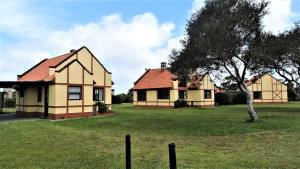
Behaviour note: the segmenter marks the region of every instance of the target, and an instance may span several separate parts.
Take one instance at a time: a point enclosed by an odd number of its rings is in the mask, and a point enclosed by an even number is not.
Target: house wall
[[[262,94],[262,98],[260,99],[254,99],[254,102],[257,103],[284,103],[288,102],[287,87],[287,86],[282,83],[281,82],[270,75],[269,74],[265,74],[267,75],[264,75],[254,83],[248,86],[248,87],[251,92],[253,98],[253,92],[256,91],[260,91]]]
[[[23,89],[24,91],[24,97],[21,97],[20,95],[20,91],[16,91],[16,111],[18,116],[30,117],[39,116],[43,117],[44,107],[44,87],[42,87],[42,99],[39,103],[38,100],[38,87],[33,87],[27,87]],[[24,112],[28,113],[26,114],[22,113]]]
[[[207,107],[211,107],[215,105],[215,103],[214,98],[215,100],[214,93],[214,84],[210,76],[207,73],[203,79],[198,89],[194,90],[187,90],[187,97],[188,105],[192,106]],[[211,98],[209,99],[205,99],[204,96],[204,90],[210,90],[211,92]]]
[[[137,92],[135,89],[133,92],[133,104],[136,106],[147,106],[164,107],[173,107],[174,105],[174,100],[175,102],[178,98],[178,80],[174,81],[173,82],[173,86],[170,90],[170,95],[169,99],[158,99],[157,96],[157,89],[148,89],[146,92],[146,101],[138,101],[137,98]]]
[[[91,116],[94,112],[94,106],[93,106],[96,102],[93,101],[93,88],[95,87],[104,88],[104,102],[111,110],[111,96],[112,76],[91,54],[86,48],[83,48],[75,55],[71,57],[60,65],[55,68],[48,69],[50,76],[53,72],[55,76],[55,83],[49,86],[48,105],[49,119],[58,119],[76,117]],[[44,105],[44,94],[43,92],[42,102],[37,104],[37,88],[29,87],[25,91],[24,98],[19,98],[19,92],[17,92],[17,105],[23,105],[21,106],[17,106],[17,111],[28,112],[44,112],[43,103]],[[81,100],[68,100],[68,86],[81,86]],[[32,105],[38,105],[33,107]]]
[[[214,84],[212,80],[209,75],[206,75],[203,79],[199,88],[200,89],[194,90],[187,90],[187,99],[188,103],[190,106],[207,107],[211,107],[215,105],[214,98]],[[138,101],[137,98],[137,92],[135,89],[133,92],[133,104],[136,106],[154,106],[163,107],[161,106],[168,107],[173,107],[174,105],[174,101],[176,101],[179,97],[178,82],[179,84],[178,80],[174,81],[173,82],[173,87],[170,91],[170,99],[166,100],[157,99],[157,90],[147,90],[147,94],[146,101]],[[204,90],[210,90],[211,92],[211,98],[209,99],[204,99]]]

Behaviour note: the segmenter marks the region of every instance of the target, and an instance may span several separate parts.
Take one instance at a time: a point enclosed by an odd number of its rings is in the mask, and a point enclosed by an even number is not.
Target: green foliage
[[[16,100],[12,98],[6,98],[4,103],[4,107],[10,108],[14,108],[16,105]]]
[[[174,108],[187,107],[187,101],[184,99],[179,99],[175,101],[174,104]]]
[[[112,104],[121,104],[122,103],[122,99],[120,95],[113,95],[112,98]]]
[[[95,104],[98,108],[98,111],[99,113],[103,113],[107,112],[108,108],[107,107],[104,103],[100,102],[98,102]]]
[[[215,96],[215,101],[216,105],[228,105],[231,101],[229,100],[233,97],[227,92],[223,93],[216,93]]]
[[[232,100],[232,104],[247,104],[247,99],[246,95],[242,92],[238,92],[234,93]]]
[[[247,102],[246,95],[241,92],[225,92],[223,93],[218,93],[215,95],[215,99],[216,105],[227,105],[242,104],[246,104]]]
[[[295,95],[295,93],[289,86],[288,88],[288,100],[291,101],[296,101],[300,100],[300,98],[296,98],[298,97],[296,93]],[[296,91],[300,91],[299,89],[297,90],[298,89],[293,89]]]
[[[292,88],[296,85],[295,87],[300,87],[300,22],[290,29],[276,35],[274,35],[271,33],[264,33],[259,43],[257,43],[251,51],[257,58],[256,63],[260,69],[256,69],[259,71],[274,72],[281,76],[288,85],[288,86]],[[300,94],[294,91],[294,93],[300,97]]]

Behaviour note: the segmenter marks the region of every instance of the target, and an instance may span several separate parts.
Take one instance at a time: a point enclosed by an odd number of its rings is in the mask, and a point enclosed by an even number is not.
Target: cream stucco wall
[[[260,91],[262,94],[262,98],[260,99],[254,99],[254,102],[260,103],[275,102],[273,103],[280,102],[288,102],[287,87],[285,84],[281,83],[281,82],[270,75],[269,74],[265,74],[267,75],[264,75],[254,83],[248,86],[248,87],[251,92],[253,98],[253,92],[256,91]]]
[[[214,84],[211,78],[208,74],[206,74],[200,83],[199,89],[187,90],[187,97],[188,103],[189,105],[198,106],[204,106],[202,107],[208,106],[210,107],[215,105],[214,98]],[[211,92],[211,98],[209,99],[205,99],[204,95],[204,91],[206,90],[210,90]]]
[[[20,91],[16,91],[16,111],[36,112],[43,112],[44,110],[43,106],[44,104],[44,89],[42,86],[42,93],[41,98],[42,96],[40,103],[38,100],[38,87],[34,86],[36,87],[27,87],[23,89],[24,91],[24,97],[20,97]]]

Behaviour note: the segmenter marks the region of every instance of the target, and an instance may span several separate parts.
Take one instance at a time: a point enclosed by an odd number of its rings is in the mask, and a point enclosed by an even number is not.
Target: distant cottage
[[[288,102],[287,86],[272,76],[268,74],[264,74],[266,75],[261,75],[255,76],[246,82],[250,91],[251,91],[253,98],[254,102],[257,103],[284,103]]]
[[[102,102],[110,108],[111,106],[111,94],[112,78],[111,74],[86,47],[82,47],[77,50],[72,50],[68,53],[49,59],[45,59],[21,75],[19,75],[17,81],[12,81],[0,82],[0,87],[13,87],[17,90],[16,95],[16,106],[17,116],[24,117],[29,117],[36,116],[45,117],[51,119],[60,119],[78,117],[86,117],[91,116],[96,113],[96,109],[94,105],[97,102]]]
[[[214,100],[214,84],[208,74],[201,75],[197,75],[192,77],[191,81],[185,84],[180,83],[176,75],[172,74],[170,70],[166,66],[166,62],[161,63],[161,68],[155,69],[147,69],[145,73],[134,83],[133,92],[133,104],[136,106],[161,107],[174,107],[174,102],[178,99],[186,99],[189,106],[206,107],[212,107],[215,105]]]

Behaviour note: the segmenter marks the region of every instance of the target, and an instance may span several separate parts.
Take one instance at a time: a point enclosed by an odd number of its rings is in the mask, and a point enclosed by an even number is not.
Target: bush
[[[187,101],[183,99],[179,99],[174,102],[174,107],[176,108],[183,107],[187,107]]]
[[[300,100],[298,97],[297,99],[297,94],[296,96],[288,86],[288,101],[296,101]]]
[[[98,102],[95,104],[98,108],[98,111],[99,113],[103,113],[107,112],[108,108],[107,107],[104,103],[100,102]]]
[[[215,101],[216,105],[226,105],[230,104],[230,103],[232,99],[231,100],[231,95],[227,92],[223,93],[216,93],[215,96]]]
[[[118,95],[113,95],[112,98],[112,104],[121,104],[122,102],[122,98]]]
[[[233,95],[232,104],[247,104],[247,99],[245,94],[241,92],[238,92]]]
[[[6,98],[4,102],[4,106],[8,108],[14,108],[16,105],[15,99],[7,98]]]
[[[219,93],[215,94],[215,101],[216,105],[224,105],[241,104],[245,104],[247,103],[247,99],[245,94],[241,92],[238,92],[234,91],[236,92],[231,92]]]

